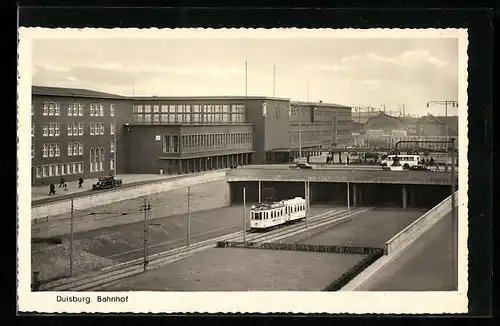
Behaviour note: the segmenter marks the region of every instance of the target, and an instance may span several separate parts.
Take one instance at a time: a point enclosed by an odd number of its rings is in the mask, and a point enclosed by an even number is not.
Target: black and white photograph
[[[176,312],[451,313],[467,311],[467,143],[467,30],[451,29],[337,29],[243,29],[207,30],[169,29],[161,30],[20,28],[18,106],[18,211],[18,302],[20,311],[47,312]]]

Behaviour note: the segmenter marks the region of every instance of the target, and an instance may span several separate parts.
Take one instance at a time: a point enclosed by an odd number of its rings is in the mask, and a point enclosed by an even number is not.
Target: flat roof
[[[293,105],[298,105],[324,107],[347,108],[351,109],[352,107],[333,103],[292,101],[290,98],[279,97],[259,96],[224,95],[226,96],[125,96],[91,90],[79,88],[70,88],[60,87],[42,86],[32,85],[32,95],[54,96],[71,97],[96,98],[107,99],[119,99],[137,101],[200,101],[205,100],[209,101],[224,100],[234,100],[238,101],[253,100],[263,100],[286,101]]]
[[[269,97],[263,96],[240,96],[242,95],[235,96],[231,96],[173,96],[172,97],[168,96],[140,96],[128,97],[135,101],[141,100],[152,101],[156,101],[154,100],[161,101],[180,101],[213,100],[268,100],[287,101],[287,102],[291,100],[288,98]]]
[[[74,97],[94,98],[109,99],[127,99],[127,97],[108,93],[99,92],[91,90],[75,88],[47,87],[49,86],[32,86],[32,94],[35,95],[51,96]]]
[[[308,106],[327,107],[334,107],[339,108],[352,109],[352,107],[338,104],[333,103],[315,102],[310,102],[294,101],[290,101],[290,104],[297,105]]]

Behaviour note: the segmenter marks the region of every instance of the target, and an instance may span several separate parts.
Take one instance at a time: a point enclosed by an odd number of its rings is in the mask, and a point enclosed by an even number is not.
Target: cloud
[[[331,65],[320,65],[315,67],[317,70],[325,72],[335,72],[338,76],[366,80],[391,81],[396,81],[399,83],[425,83],[442,75],[450,72],[448,63],[434,56],[427,50],[416,49],[411,51],[406,51],[394,56],[384,56],[371,52],[361,55],[351,55],[341,58],[338,62]]]

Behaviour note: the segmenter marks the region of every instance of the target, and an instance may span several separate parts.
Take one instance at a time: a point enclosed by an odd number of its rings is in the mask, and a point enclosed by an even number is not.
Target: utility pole
[[[70,223],[70,257],[69,274],[71,278],[73,274],[73,228],[74,222],[73,224],[74,214],[74,201],[72,196],[70,200],[71,204],[71,208]]]
[[[248,95],[248,68],[247,61],[245,61],[245,97],[249,96]]]
[[[190,198],[191,196],[190,191],[190,187],[188,187],[187,190],[187,223],[186,221],[187,229],[186,239],[187,247],[191,246],[190,245],[190,223],[191,217],[190,202]]]
[[[148,261],[148,227],[149,229],[148,222],[148,213],[150,210],[150,204],[147,203],[147,198],[144,198],[144,203],[141,208],[144,212],[144,256],[143,269],[144,273],[146,272]]]
[[[276,82],[275,77],[275,65],[273,65],[273,99],[275,96],[275,80]]]
[[[246,242],[246,187],[244,187],[243,190],[243,226],[242,224],[243,230],[243,242]]]
[[[299,101],[298,105],[299,119],[299,158],[302,158],[302,111],[301,106]]]
[[[307,79],[307,98],[308,104],[310,102],[309,91],[309,79]]]
[[[451,170],[451,189],[452,221],[452,239],[453,261],[453,276],[454,286],[456,286],[458,291],[458,229],[458,217],[456,205],[455,194],[456,189],[455,166],[455,140],[453,137],[450,141],[451,159],[452,159]]]
[[[308,216],[308,205],[309,199],[308,186],[308,182],[306,181],[304,181],[304,187],[305,211],[305,228],[309,227],[308,226],[307,222]]]

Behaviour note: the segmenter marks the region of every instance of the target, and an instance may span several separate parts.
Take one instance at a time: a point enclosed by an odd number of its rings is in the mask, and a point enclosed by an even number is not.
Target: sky
[[[245,96],[245,60],[247,64],[247,91],[249,96],[273,96],[273,67],[275,67],[274,90],[275,97],[288,98],[297,101],[319,101],[354,106],[381,108],[384,104],[387,112],[396,116],[404,103],[406,113],[417,115],[445,115],[444,105],[432,104],[427,108],[427,101],[458,100],[458,39],[321,39],[317,38],[249,39],[226,38],[212,39],[160,39],[37,39],[33,41],[32,85],[82,88],[123,95],[148,96]],[[448,115],[457,115],[458,108],[448,107]]]

